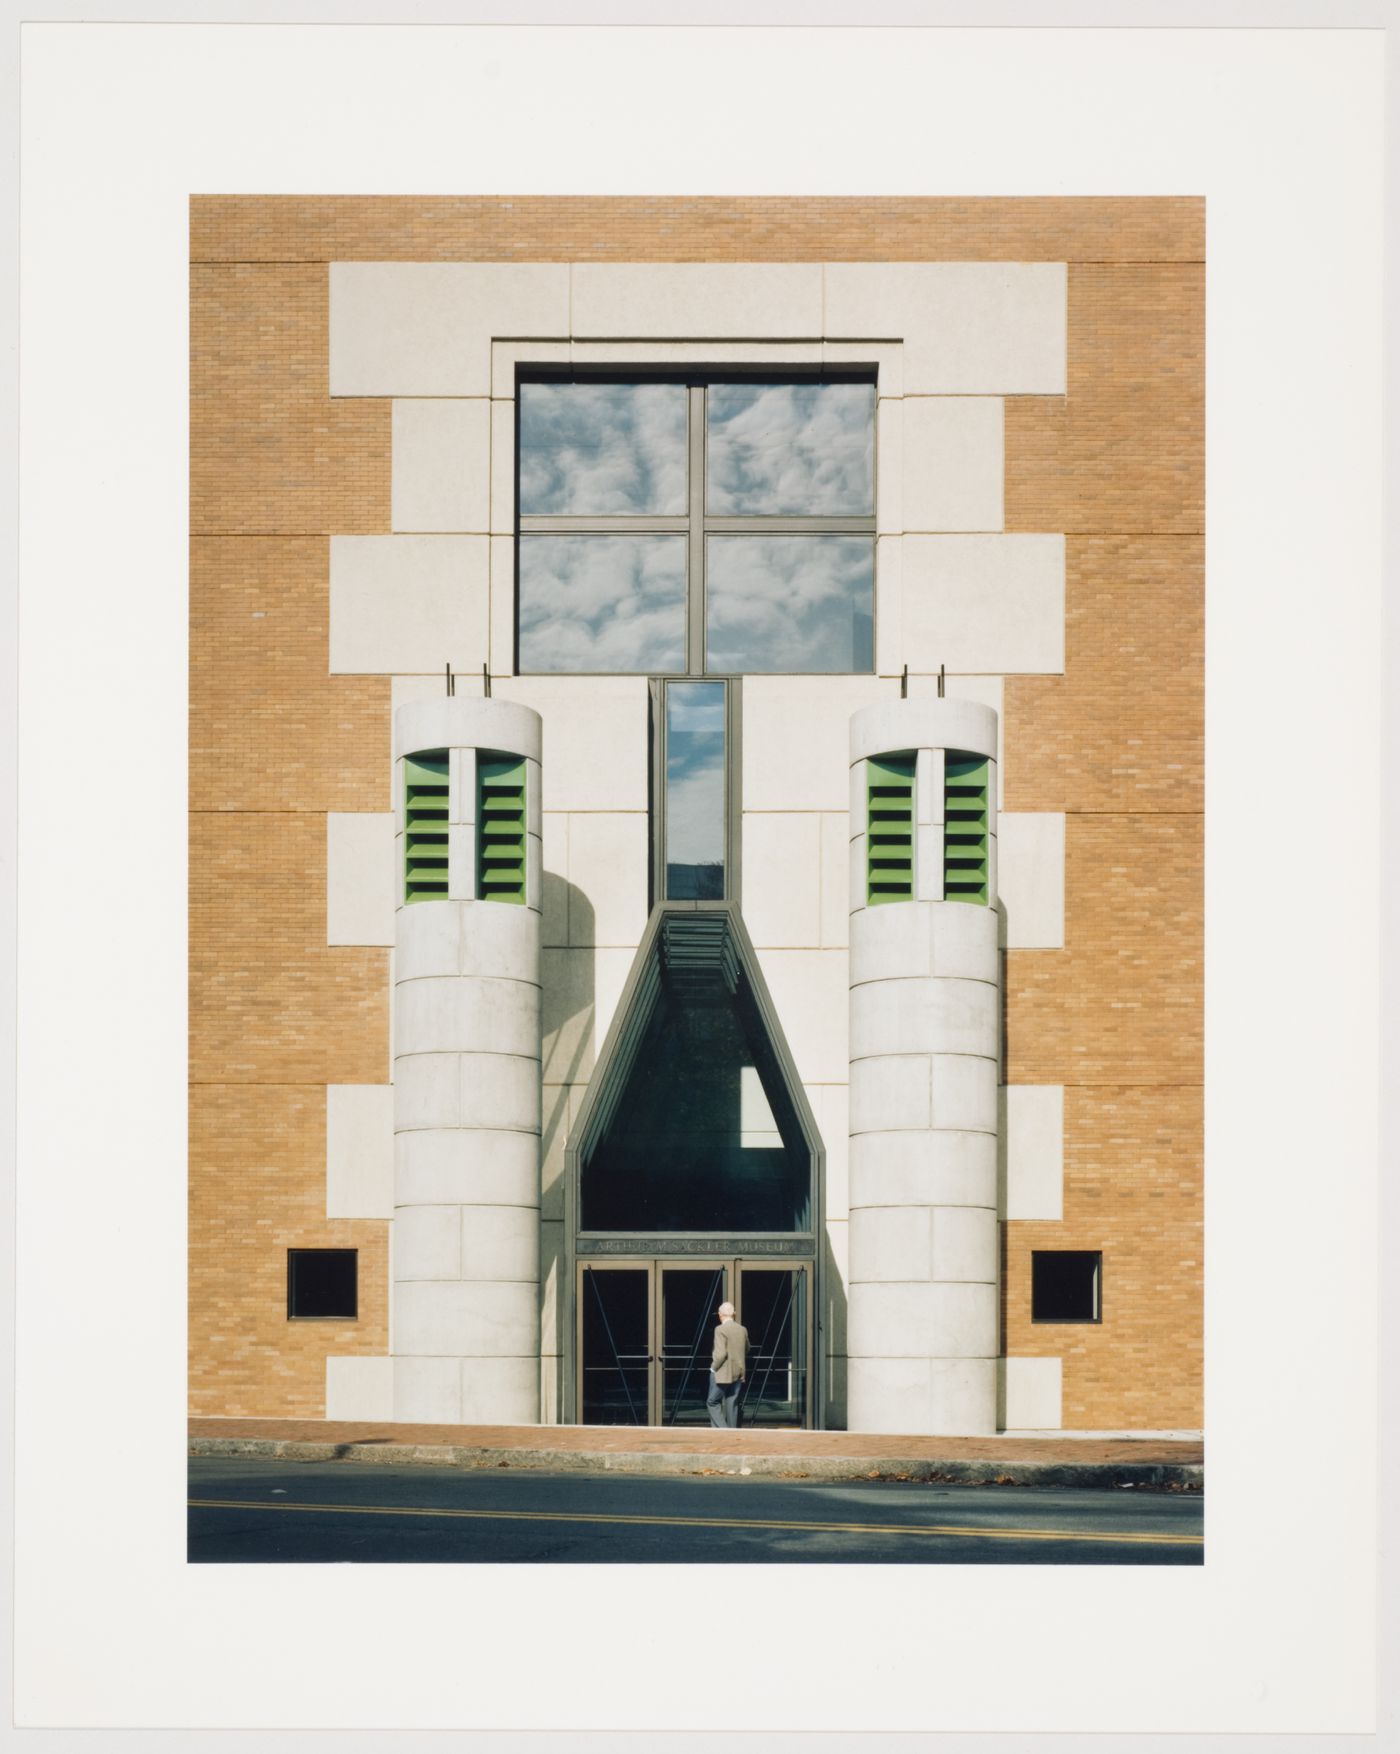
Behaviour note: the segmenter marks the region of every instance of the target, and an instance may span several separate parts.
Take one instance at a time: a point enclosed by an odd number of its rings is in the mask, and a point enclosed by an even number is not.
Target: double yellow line
[[[502,1510],[252,1501],[200,1497],[188,1499],[189,1507],[263,1511],[270,1510],[325,1514],[560,1522],[586,1524],[839,1533],[1129,1545],[1202,1546],[1204,1536],[1155,1533],[1102,1533],[1071,1530],[787,1520],[779,1519],[633,1515],[560,1511]]]

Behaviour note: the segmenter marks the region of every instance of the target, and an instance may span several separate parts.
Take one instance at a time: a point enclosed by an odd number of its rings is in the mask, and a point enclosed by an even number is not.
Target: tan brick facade
[[[799,200],[411,199],[204,197],[191,203],[191,1402],[196,1413],[322,1414],[327,1353],[383,1354],[387,1345],[387,1225],[325,1219],[324,1083],[381,1083],[387,1078],[387,952],[325,946],[325,812],[387,809],[388,680],[327,675],[328,535],[389,530],[389,402],[330,400],[326,378],[329,260],[1044,260],[1069,262],[1069,395],[1006,403],[1006,528],[1068,532],[1066,675],[1009,679],[1004,694],[1008,810],[1066,812],[1066,949],[1011,952],[1007,972],[1007,1077],[1066,1086],[1064,1223],[1007,1226],[1004,1319],[1009,1352],[1064,1358],[1063,1419],[1069,1428],[1199,1427],[1201,1419],[1203,204],[1194,200]],[[1102,1248],[1105,1259],[1104,1323],[1094,1327],[1031,1326],[1028,1258],[1033,1247]],[[288,1246],[360,1248],[360,1320],[292,1324],[284,1312]]]

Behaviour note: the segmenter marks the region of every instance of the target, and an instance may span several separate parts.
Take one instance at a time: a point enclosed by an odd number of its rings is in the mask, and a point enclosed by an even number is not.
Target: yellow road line
[[[397,1516],[566,1522],[636,1526],[658,1526],[926,1536],[1128,1544],[1200,1546],[1204,1536],[1136,1533],[1094,1533],[1068,1530],[977,1527],[958,1525],[899,1525],[850,1522],[637,1515],[560,1511],[504,1510],[226,1500],[210,1498],[190,1498],[189,1507]]]

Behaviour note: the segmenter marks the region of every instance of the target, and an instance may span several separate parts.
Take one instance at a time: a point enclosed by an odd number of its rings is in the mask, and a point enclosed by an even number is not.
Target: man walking
[[[746,1372],[747,1330],[734,1320],[734,1305],[726,1301],[718,1308],[719,1325],[715,1331],[707,1406],[712,1426],[721,1429],[737,1429],[739,1417],[739,1399]]]

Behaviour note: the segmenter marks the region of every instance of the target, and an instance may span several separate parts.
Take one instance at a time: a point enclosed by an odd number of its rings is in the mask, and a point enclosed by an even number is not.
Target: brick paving
[[[479,1426],[197,1416],[189,1420],[189,1439],[241,1439],[320,1444],[384,1444],[542,1452],[573,1456],[585,1454],[686,1454],[745,1455],[838,1460],[843,1458],[970,1462],[1202,1465],[1205,1445],[1199,1440],[1109,1437],[952,1437],[787,1430],[716,1431],[707,1427]]]

